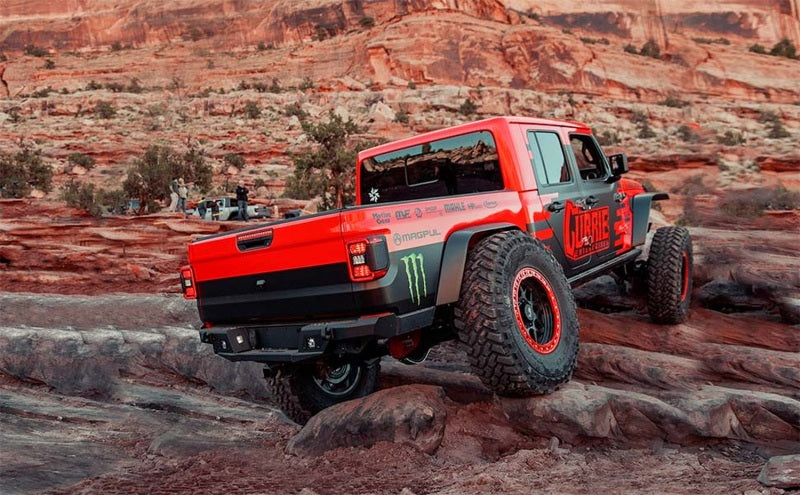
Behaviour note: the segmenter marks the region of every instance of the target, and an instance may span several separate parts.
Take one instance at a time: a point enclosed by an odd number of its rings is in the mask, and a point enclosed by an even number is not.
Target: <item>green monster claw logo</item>
[[[400,259],[404,264],[407,277],[410,296],[412,301],[421,306],[422,298],[427,296],[427,285],[424,267],[424,259],[422,253],[413,253]],[[419,291],[421,287],[422,292]]]

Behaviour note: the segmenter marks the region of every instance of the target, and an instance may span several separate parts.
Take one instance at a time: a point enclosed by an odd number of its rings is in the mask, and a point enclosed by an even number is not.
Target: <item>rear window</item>
[[[411,147],[365,159],[361,165],[361,204],[380,203],[430,198],[499,190],[504,188],[495,142],[490,132],[480,131]]]

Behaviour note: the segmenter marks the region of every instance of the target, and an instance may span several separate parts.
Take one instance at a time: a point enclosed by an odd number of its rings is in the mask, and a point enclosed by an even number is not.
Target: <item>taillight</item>
[[[180,272],[180,280],[182,292],[185,299],[196,299],[197,296],[195,284],[191,267],[187,265],[188,266],[181,267]]]
[[[355,282],[362,282],[376,279],[385,275],[387,271],[389,262],[388,249],[385,237],[381,236],[374,236],[348,243],[347,247],[351,280]]]

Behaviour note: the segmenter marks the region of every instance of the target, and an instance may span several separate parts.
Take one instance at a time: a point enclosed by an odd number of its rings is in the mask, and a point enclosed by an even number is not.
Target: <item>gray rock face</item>
[[[289,441],[286,450],[290,454],[312,456],[341,447],[370,447],[379,442],[389,442],[409,444],[428,454],[434,453],[441,443],[444,435],[446,414],[444,390],[439,386],[407,385],[379,391],[365,398],[339,404],[322,411],[312,418],[298,434]]]
[[[800,454],[772,457],[764,466],[757,480],[764,486],[786,489],[800,488]]]

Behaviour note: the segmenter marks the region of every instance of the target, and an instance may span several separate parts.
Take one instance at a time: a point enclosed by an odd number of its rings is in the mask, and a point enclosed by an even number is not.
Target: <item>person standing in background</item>
[[[177,178],[173,178],[170,183],[170,204],[167,211],[173,212],[177,211],[178,205],[178,201],[179,197],[178,192],[179,186]]]
[[[235,192],[238,206],[238,215],[240,220],[248,221],[249,219],[247,210],[248,190],[244,185],[244,181],[239,181],[238,187],[237,187]]]
[[[0,62],[0,83],[2,83],[2,85],[5,91],[6,98],[10,98],[11,97],[9,87],[4,77],[4,72],[5,74],[6,67],[4,63]]]
[[[185,186],[183,178],[178,180],[179,187],[178,188],[178,203],[177,207],[178,211],[180,211],[185,214],[186,212],[186,202],[188,194],[188,188]]]

